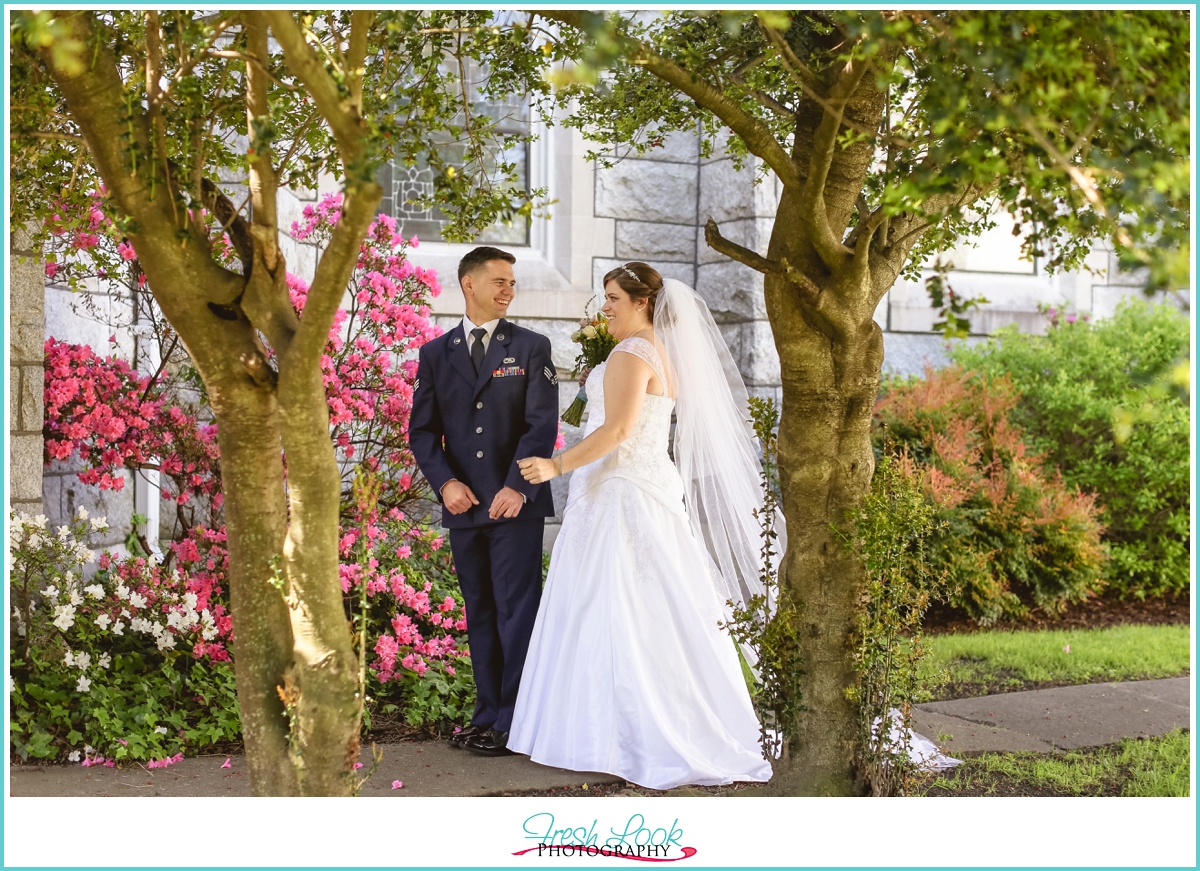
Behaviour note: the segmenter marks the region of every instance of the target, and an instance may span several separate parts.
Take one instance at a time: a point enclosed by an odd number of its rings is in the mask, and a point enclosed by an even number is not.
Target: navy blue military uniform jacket
[[[531,457],[550,457],[557,437],[558,387],[549,338],[501,319],[493,332],[481,369],[476,375],[461,322],[448,332],[421,347],[410,421],[410,445],[416,462],[437,495],[451,478],[466,484],[481,503],[456,516],[443,508],[442,526],[449,528],[462,528],[507,522],[487,517],[495,493],[506,486],[523,493],[527,500],[516,519],[542,518],[554,515],[552,494],[548,484],[531,484],[522,478],[516,460]]]

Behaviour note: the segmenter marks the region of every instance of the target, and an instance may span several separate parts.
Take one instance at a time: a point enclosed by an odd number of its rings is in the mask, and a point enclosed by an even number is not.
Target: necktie
[[[482,328],[476,328],[470,333],[474,340],[471,350],[471,357],[477,375],[482,368],[485,354],[485,349],[483,344],[483,340],[486,334],[486,330]]]

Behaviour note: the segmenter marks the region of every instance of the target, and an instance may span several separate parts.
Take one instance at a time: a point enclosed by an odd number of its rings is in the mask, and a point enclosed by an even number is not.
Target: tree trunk
[[[231,606],[235,632],[235,669],[242,733],[249,769],[252,794],[259,796],[286,796],[299,794],[297,775],[288,755],[289,728],[284,706],[278,692],[292,659],[292,631],[282,591],[273,585],[272,556],[282,556],[286,517],[277,403],[273,392],[250,384],[209,384],[208,393],[217,418],[229,558]]]
[[[849,271],[814,281],[820,293],[843,301],[834,326],[818,322],[812,306],[804,306],[795,286],[779,275],[765,277],[766,303],[781,364],[783,405],[777,450],[788,543],[781,576],[799,606],[802,710],[797,716],[796,733],[769,789],[771,793],[791,795],[846,795],[857,793],[854,759],[859,727],[854,704],[846,695],[857,679],[852,657],[852,632],[865,570],[838,538],[833,527],[844,527],[847,516],[869,491],[875,463],[870,438],[871,415],[878,390],[883,353],[882,332],[874,321],[867,287],[838,287],[842,282],[861,281]],[[794,197],[783,194],[771,242],[771,256],[805,264],[807,275],[823,274],[811,255],[804,257],[805,241],[794,218]],[[844,303],[855,298],[862,301],[857,307]]]

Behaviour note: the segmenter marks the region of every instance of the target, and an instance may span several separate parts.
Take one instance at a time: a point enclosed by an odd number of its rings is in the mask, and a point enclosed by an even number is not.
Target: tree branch
[[[785,257],[777,261],[763,256],[722,236],[715,221],[710,216],[705,225],[705,242],[714,250],[763,274],[781,275],[801,289],[803,297],[814,299],[821,292],[817,284],[799,270],[789,264]]]
[[[681,67],[673,61],[658,54],[641,41],[622,33],[616,38],[625,45],[625,54],[633,63],[644,67],[647,71],[671,85],[717,117],[746,143],[748,150],[767,164],[785,186],[799,189],[800,179],[794,162],[765,125],[720,91],[694,73]],[[548,11],[541,15],[586,32],[583,11]]]
[[[367,49],[369,32],[375,16],[375,12],[367,9],[356,9],[351,14],[349,44],[346,59],[347,67],[345,73],[347,82],[351,95],[351,105],[361,115],[362,109],[363,80],[365,73],[365,60]]]
[[[362,118],[359,109],[339,95],[338,88],[313,48],[306,42],[302,30],[288,10],[270,9],[262,13],[270,22],[272,32],[282,48],[289,69],[305,86],[321,114],[329,125],[337,143],[344,167],[348,168],[362,156],[364,150]]]
[[[853,59],[847,62],[838,80],[831,89],[829,103],[814,134],[809,173],[800,196],[799,211],[801,221],[805,224],[815,251],[828,268],[835,271],[842,266],[850,252],[836,237],[830,225],[824,197],[825,185],[835,152],[837,138],[846,104],[857,89],[870,65],[869,61]]]

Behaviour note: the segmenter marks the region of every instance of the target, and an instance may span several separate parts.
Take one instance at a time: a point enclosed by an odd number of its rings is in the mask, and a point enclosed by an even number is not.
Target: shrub
[[[935,508],[935,529],[929,540],[928,560],[935,573],[944,572],[954,592],[949,601],[983,624],[1024,614],[1031,604],[1049,613],[1060,612],[1067,603],[1080,601],[1101,589],[1104,554],[1095,498],[1066,485],[1024,443],[1021,428],[1009,420],[1018,395],[1006,378],[981,378],[956,366],[937,371],[927,370],[925,379],[891,383],[877,404],[876,450],[882,455],[886,441],[894,441],[902,474],[916,479]]]
[[[906,473],[894,455],[885,452],[877,465],[870,492],[850,518],[848,531],[835,530],[845,546],[860,557],[866,569],[866,580],[856,615],[853,654],[858,681],[852,692],[859,718],[857,762],[859,780],[874,795],[910,795],[918,773],[907,736],[913,704],[923,695],[919,666],[931,655],[921,636],[921,620],[930,604],[947,598],[946,572],[937,573],[927,560],[930,537],[936,532],[935,510],[924,494],[918,476]]]
[[[1065,482],[1097,497],[1111,558],[1105,570],[1110,589],[1119,595],[1141,598],[1186,590],[1189,584],[1190,518],[1190,414],[1185,398],[1168,393],[1154,400],[1154,421],[1133,426],[1126,441],[1118,440],[1113,421],[1144,405],[1146,397],[1189,349],[1189,326],[1185,318],[1170,306],[1131,301],[1122,304],[1111,319],[1093,323],[1052,317],[1046,336],[1032,336],[1008,328],[984,345],[954,349],[957,362],[991,380],[1005,373],[1020,394],[1009,419],[1022,429],[1031,449],[1060,470]]]
[[[233,673],[226,649],[231,627],[222,598],[224,590],[203,580],[187,579],[143,558],[117,560],[101,555],[100,568],[85,585],[82,570],[95,558],[86,541],[92,532],[107,528],[103,518],[91,518],[82,507],[74,522],[51,533],[45,517],[12,517],[10,588],[14,604],[10,630],[12,750],[22,758],[55,759],[61,757],[84,764],[110,764],[122,760],[146,761],[161,766],[179,760],[181,752],[239,738],[239,724]]]

